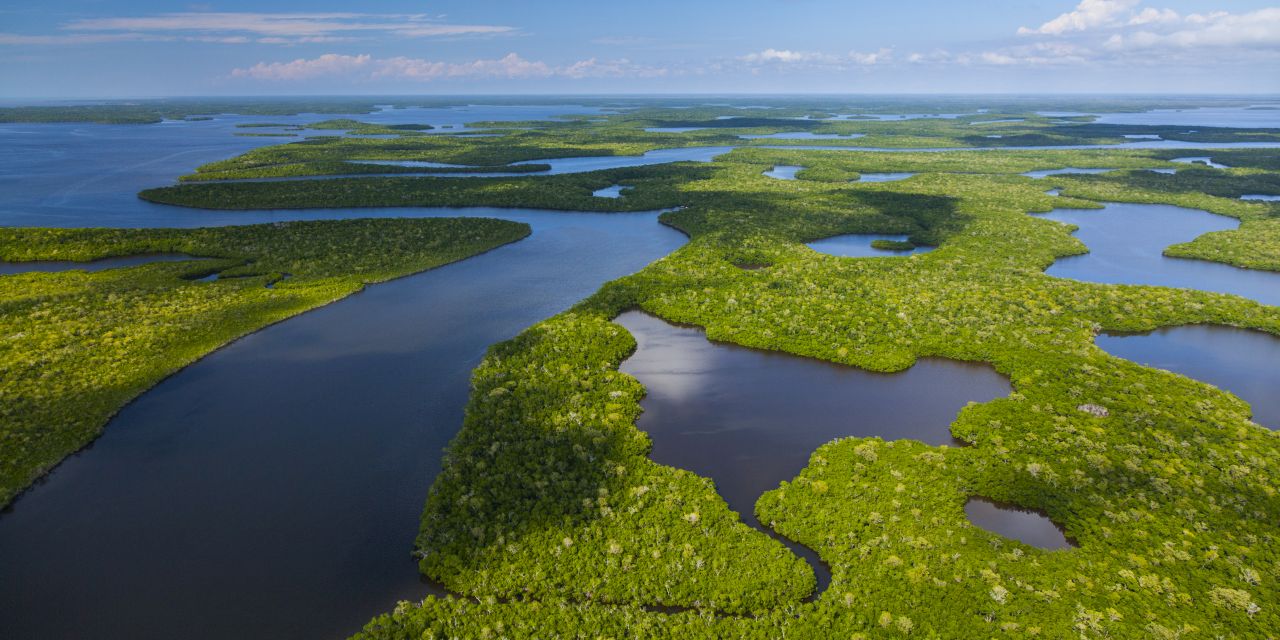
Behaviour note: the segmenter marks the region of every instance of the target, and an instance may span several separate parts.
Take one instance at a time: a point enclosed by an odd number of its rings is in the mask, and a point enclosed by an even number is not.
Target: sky
[[[41,98],[249,95],[776,93],[1280,93],[1280,0],[913,0],[909,2],[863,2],[816,0],[653,0],[642,2],[484,0],[424,2],[226,1],[195,4],[141,0],[48,0],[0,6],[0,98]]]

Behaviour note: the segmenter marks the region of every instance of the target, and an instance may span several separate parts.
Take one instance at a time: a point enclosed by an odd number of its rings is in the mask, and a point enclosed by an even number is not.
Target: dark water
[[[466,261],[382,285],[249,336],[173,376],[123,410],[93,447],[69,460],[0,517],[0,638],[228,638],[341,638],[399,600],[424,596],[410,552],[427,488],[439,469],[441,450],[460,425],[470,372],[487,347],[593,293],[604,281],[630,273],[681,245],[684,236],[657,223],[655,214],[598,215],[510,210],[469,211],[532,223],[532,237]]]
[[[762,174],[772,178],[783,180],[797,180],[796,174],[805,168],[803,166],[793,165],[777,165]]]
[[[453,265],[385,284],[251,335],[183,370],[126,407],[91,448],[74,456],[0,515],[0,638],[329,638],[346,636],[399,600],[426,594],[409,553],[427,488],[439,467],[441,449],[460,425],[470,371],[488,346],[574,303],[609,279],[630,273],[683,244],[683,235],[656,223],[656,213],[600,215],[501,209],[384,209],[211,212],[151,204],[136,199],[138,189],[170,183],[196,166],[276,140],[234,137],[236,122],[320,120],[329,115],[292,118],[220,117],[213,121],[134,126],[86,125],[17,125],[0,127],[0,225],[189,227],[291,220],[387,216],[484,216],[529,222],[535,233],[525,240]],[[361,119],[421,122],[425,111],[460,121],[534,118],[540,108],[402,110]]]
[[[135,195],[143,189],[167,185],[204,163],[226,159],[258,147],[281,143],[281,138],[235,136],[254,129],[237,129],[237,123],[264,123],[299,124],[344,117],[386,124],[423,123],[460,125],[467,122],[546,119],[556,115],[601,113],[601,109],[571,105],[522,106],[476,106],[453,108],[389,109],[369,114],[304,114],[296,116],[252,116],[220,115],[209,121],[171,121],[149,125],[51,124],[0,124],[0,226],[96,227],[186,227],[333,217],[333,213],[261,212],[255,216],[176,209],[139,200]],[[305,135],[318,135],[323,132],[308,131]]]
[[[1137,284],[1199,289],[1243,296],[1269,305],[1280,305],[1280,273],[1245,269],[1208,261],[1166,257],[1161,254],[1167,246],[1189,241],[1206,232],[1233,229],[1239,225],[1237,220],[1199,210],[1163,205],[1109,203],[1101,210],[1057,209],[1043,216],[1050,219],[1080,226],[1075,234],[1090,250],[1089,254],[1058,259],[1045,273],[1053,276],[1085,281],[1118,284]]]
[[[871,243],[876,240],[907,241],[908,235],[864,234],[846,234],[816,241],[806,244],[811,248],[822,253],[844,257],[882,257],[901,256],[931,252],[936,247],[918,246],[908,250],[884,250],[873,247]]]
[[[1140,364],[1170,371],[1211,384],[1236,395],[1251,405],[1255,422],[1273,429],[1280,429],[1280,337],[1260,332],[1221,326],[1196,325],[1161,329],[1150,333],[1099,335],[1096,341],[1099,347],[1111,354]]]
[[[1029,545],[1050,550],[1074,548],[1076,545],[1066,538],[1061,528],[1041,512],[1019,508],[1017,505],[1002,503],[975,496],[967,501],[964,508],[966,514],[972,523],[984,529]]]
[[[615,319],[637,339],[637,350],[619,369],[637,378],[648,389],[637,426],[653,438],[653,460],[712,478],[721,496],[750,525],[761,528],[753,513],[759,495],[798,475],[818,446],[844,436],[916,439],[933,445],[954,444],[948,427],[965,403],[986,401],[1010,394],[1010,383],[988,366],[941,359],[923,359],[905,372],[884,374],[807,358],[708,341],[703,330],[673,325],[653,316],[633,310]],[[819,574],[820,590],[825,585],[822,567],[801,549]]]
[[[75,270],[80,270],[89,272],[117,268],[128,267],[160,262],[176,262],[198,260],[199,258],[183,254],[147,254],[141,255],[109,258],[86,262],[64,261],[1,262],[0,263],[0,275],[5,275],[34,272],[55,272]]]

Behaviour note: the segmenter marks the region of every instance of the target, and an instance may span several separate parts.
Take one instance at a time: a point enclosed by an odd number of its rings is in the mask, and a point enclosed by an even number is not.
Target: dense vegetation
[[[712,164],[631,171],[629,196],[680,208],[662,218],[692,235],[689,245],[633,276],[611,283],[574,309],[493,348],[477,371],[464,425],[428,498],[418,548],[424,573],[474,600],[429,598],[372,621],[359,638],[564,636],[585,628],[604,637],[1268,637],[1280,630],[1277,602],[1280,445],[1275,434],[1249,421],[1248,405],[1216,388],[1109,356],[1092,345],[1096,333],[1208,322],[1280,333],[1280,310],[1232,296],[1187,290],[1091,284],[1047,277],[1041,272],[1057,258],[1085,251],[1067,227],[1026,213],[1114,200],[1198,206],[1245,220],[1239,232],[1265,268],[1280,252],[1274,237],[1255,232],[1279,219],[1273,205],[1238,201],[1232,193],[1276,188],[1275,175],[1185,167],[1174,178],[1136,168],[1168,168],[1160,151],[891,154],[750,149],[735,151]],[[672,321],[704,326],[710,338],[883,371],[902,370],[924,355],[987,362],[1011,378],[1015,394],[962,410],[951,432],[972,446],[956,448],[849,438],[818,449],[801,476],[760,498],[755,514],[778,532],[818,551],[833,570],[833,583],[816,602],[803,602],[813,574],[781,545],[737,522],[708,483],[647,460],[647,438],[633,427],[643,389],[615,369],[635,345],[609,318],[635,306]],[[1071,551],[1041,551],[971,526],[962,509],[973,494],[1048,512],[1081,546]],[[469,187],[475,204],[578,205],[581,189],[622,179],[615,173],[511,179]],[[907,233],[913,242],[941,245],[934,253],[901,258],[845,259],[812,252],[802,242],[847,232]],[[1035,181],[1015,173],[1065,165],[1127,169],[1098,176],[1065,175]],[[869,171],[914,171],[922,174],[901,182],[864,184],[848,181]],[[795,182],[760,175],[774,164],[807,166]],[[1206,237],[1184,251],[1214,260]],[[695,608],[698,612],[654,611],[653,605]],[[1204,182],[1215,195],[1184,186]]]
[[[1043,275],[1054,259],[1087,251],[1065,225],[1027,214],[1059,207],[1095,208],[1105,201],[1156,202],[1201,208],[1241,219],[1242,227],[1170,247],[1169,254],[1272,270],[1280,266],[1277,205],[1237,199],[1243,193],[1280,193],[1274,150],[1197,151],[1237,168],[1220,171],[1170,162],[1186,150],[1031,150],[1016,146],[1115,143],[1146,129],[1037,116],[1022,101],[986,113],[945,120],[784,120],[844,113],[837,103],[782,102],[718,121],[735,110],[702,105],[676,110],[641,105],[616,116],[505,124],[502,138],[402,134],[386,139],[323,138],[264,148],[198,169],[195,182],[143,192],[154,202],[226,209],[320,207],[477,205],[606,211],[670,208],[661,220],[690,234],[687,246],[492,349],[475,372],[464,423],[428,496],[415,549],[424,574],[460,596],[405,604],[369,623],[360,639],[455,637],[612,637],[1263,638],[1280,635],[1280,438],[1251,421],[1248,405],[1224,390],[1110,356],[1092,344],[1097,333],[1209,322],[1280,334],[1280,309],[1233,296],[1190,290],[1084,283]],[[706,479],[650,461],[648,436],[634,427],[644,389],[617,369],[636,343],[612,318],[631,307],[706,329],[709,338],[879,371],[899,371],[925,356],[985,362],[1012,380],[1013,395],[963,409],[950,428],[965,448],[847,437],[820,447],[800,476],[759,498],[754,514],[774,531],[816,550],[832,571],[832,585],[812,601],[813,572],[780,542],[741,523]],[[225,178],[331,174],[350,160],[414,160],[488,167],[541,158],[635,154],[664,146],[739,145],[710,164],[683,163],[576,174],[498,178],[361,177],[279,182],[226,182]],[[1046,512],[1080,545],[1074,550],[1045,552],[979,529],[968,522],[962,507],[975,494]],[[905,234],[911,245],[937,245],[931,254],[851,260],[812,252],[804,242],[844,233]],[[227,251],[129,240],[127,253],[164,250],[218,256],[228,275],[266,274],[218,282],[266,298],[269,273],[305,271]],[[787,131],[866,136],[824,141],[850,150],[803,150],[804,141],[738,138]],[[164,279],[168,290],[202,292],[173,278],[207,272],[210,266],[177,264],[125,270]],[[1200,140],[1275,139],[1279,131],[1200,128]],[[1027,178],[1022,172],[1069,167],[1114,168],[1107,174]],[[915,177],[891,183],[856,182],[870,172],[913,172]],[[794,182],[763,176],[774,165],[803,165]],[[617,183],[630,187],[622,199],[594,198],[592,191]],[[907,97],[867,109],[909,114]],[[993,150],[935,153],[909,149],[993,146]],[[650,133],[645,127],[706,126],[686,133]],[[855,150],[859,146],[908,149],[890,153]]]
[[[0,452],[0,507],[69,454],[91,441],[121,406],[169,374],[239,336],[359,291],[365,284],[387,280],[455,261],[528,235],[528,225],[489,219],[399,219],[302,222],[195,230],[0,229],[0,261],[61,260],[85,261],[114,256],[177,252],[206,259],[88,272],[80,270],[0,276]],[[220,272],[218,281],[205,283],[194,279]]]

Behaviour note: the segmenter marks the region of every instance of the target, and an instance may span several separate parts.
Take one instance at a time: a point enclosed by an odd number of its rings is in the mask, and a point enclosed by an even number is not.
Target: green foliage
[[[473,255],[528,235],[528,225],[488,219],[392,219],[306,222],[188,230],[86,229],[0,229],[0,259],[9,261],[62,260],[85,261],[115,256],[170,252],[209,257],[200,261],[160,263],[95,272],[73,271],[0,276],[0,450],[0,506],[8,503],[16,494],[66,456],[90,442],[122,405],[171,373],[239,336],[359,291],[366,284],[403,276]],[[206,284],[191,279],[219,271],[221,279]]]
[[[1248,327],[1280,335],[1280,309],[1221,294],[1149,287],[1100,285],[1050,278],[1041,272],[1057,258],[1085,251],[1066,226],[1025,214],[1058,206],[1098,207],[1090,198],[1203,205],[1262,224],[1269,207],[1180,190],[1132,172],[1115,176],[1034,180],[1015,175],[1032,158],[1002,158],[1005,152],[976,154],[968,173],[929,172],[895,183],[768,179],[759,174],[773,164],[815,166],[831,152],[751,150],[732,153],[707,167],[672,167],[690,174],[663,187],[682,208],[662,218],[692,235],[690,244],[634,275],[614,282],[575,308],[493,348],[477,371],[466,421],[428,498],[419,544],[424,572],[480,602],[429,599],[373,621],[361,638],[467,636],[548,637],[575,629],[670,637],[1265,637],[1280,629],[1277,602],[1280,445],[1275,434],[1251,422],[1244,402],[1210,386],[1109,356],[1091,344],[1097,332],[1202,323]],[[818,450],[799,477],[760,498],[755,514],[779,533],[815,549],[832,568],[833,583],[816,602],[803,602],[809,576],[785,548],[735,522],[709,485],[643,459],[648,440],[634,426],[641,389],[616,370],[632,345],[609,318],[632,307],[707,329],[708,338],[883,371],[899,371],[925,355],[990,363],[1014,382],[1014,395],[962,410],[951,432],[973,446],[954,448],[867,439],[841,439]],[[969,525],[962,504],[974,494],[1044,510],[1081,543],[1078,549],[1046,553]],[[933,253],[900,258],[850,259],[822,255],[802,246],[809,239],[854,231],[895,232],[940,245]],[[1277,252],[1274,239],[1256,234],[1251,222],[1239,231],[1264,254]],[[1142,153],[1122,152],[1096,158],[1105,163],[1161,162]],[[721,615],[659,612],[636,608],[657,605],[691,607]],[[555,180],[511,179],[527,197]],[[665,561],[687,543],[697,563]],[[868,171],[867,165],[838,156],[848,172]],[[1107,407],[1105,418],[1079,410],[1084,403]],[[1068,196],[1048,197],[1046,186],[1062,183]],[[742,264],[770,264],[769,269],[745,271]]]
[[[1242,227],[1170,248],[1169,253],[1275,270],[1280,252],[1274,205],[1238,201],[1239,194],[1277,192],[1272,156],[1256,150],[1230,152],[1237,169],[1217,171],[1170,163],[1171,150],[1029,150],[1016,146],[1120,142],[1120,128],[1035,116],[1031,102],[1012,100],[989,113],[946,120],[781,120],[849,112],[843,100],[773,102],[777,110],[639,108],[613,117],[507,124],[503,137],[402,136],[386,139],[325,138],[260,149],[200,168],[201,182],[142,193],[155,202],[220,208],[484,205],[616,211],[673,207],[661,220],[691,235],[687,246],[492,349],[475,372],[466,417],[427,500],[416,548],[423,572],[469,599],[430,598],[371,621],[360,638],[622,636],[633,637],[1245,638],[1280,634],[1280,494],[1280,438],[1250,421],[1246,403],[1211,386],[1110,356],[1093,345],[1096,333],[1210,322],[1280,334],[1280,310],[1228,295],[1165,288],[1092,284],[1047,277],[1042,271],[1056,259],[1086,251],[1067,226],[1026,214],[1058,207],[1099,207],[1105,201],[1164,203],[1201,208],[1242,219]],[[635,343],[611,318],[636,306],[671,321],[704,326],[709,338],[884,372],[903,370],[922,356],[986,362],[1011,379],[1013,395],[961,410],[950,430],[969,447],[844,438],[819,448],[798,477],[759,498],[755,515],[775,531],[814,549],[832,569],[832,585],[812,602],[813,574],[785,546],[739,522],[707,480],[648,460],[648,437],[634,427],[644,389],[617,369]],[[507,178],[361,178],[259,183],[218,182],[218,178],[331,173],[350,160],[418,160],[490,167],[539,158],[636,154],[656,147],[743,144],[710,164],[677,164],[566,175]],[[971,526],[962,509],[972,494],[1044,510],[1081,545],[1070,551],[1044,552]],[[813,252],[803,242],[856,231],[901,234],[937,250],[909,257],[846,259]],[[193,245],[125,242],[125,253],[162,250],[220,257],[234,275],[285,271],[285,265],[227,243],[219,253]],[[803,150],[801,141],[742,141],[737,136],[798,130],[866,137],[831,141],[851,151]],[[1018,173],[1071,166],[1122,169],[1109,175],[1029,179]],[[979,152],[858,152],[856,146],[950,147],[1003,147]],[[1203,130],[1196,140],[1274,139],[1274,130]],[[209,267],[170,264],[138,268],[169,282]],[[269,296],[257,276],[208,284]],[[919,173],[893,183],[853,183],[863,172]],[[772,180],[761,173],[777,164],[805,166],[795,181]],[[911,98],[861,106],[879,113],[910,113]],[[631,187],[624,199],[593,198],[590,192],[619,182]],[[647,133],[645,127],[708,126],[681,134]],[[50,277],[48,292],[75,286]],[[1106,408],[1104,416],[1079,410],[1086,404]],[[1142,170],[1177,167],[1173,177]],[[177,291],[218,291],[184,284]]]
[[[917,246],[909,241],[902,241],[882,239],[876,239],[871,242],[871,246],[876,249],[888,251],[908,251],[913,249]]]

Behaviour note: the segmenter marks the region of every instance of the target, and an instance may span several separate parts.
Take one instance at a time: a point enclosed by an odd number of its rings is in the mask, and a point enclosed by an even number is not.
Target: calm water
[[[871,183],[876,182],[890,182],[903,180],[918,174],[906,172],[887,172],[885,173],[860,173],[857,182]]]
[[[622,197],[621,190],[627,187],[624,185],[615,185],[617,184],[605,188],[594,191],[592,195],[595,197],[614,198],[618,198]]]
[[[936,247],[918,246],[908,250],[885,250],[872,247],[871,243],[877,240],[908,241],[908,235],[864,234],[847,234],[819,240],[806,244],[811,248],[822,253],[844,257],[884,257],[910,255],[930,252]]]
[[[784,139],[807,140],[854,139],[863,137],[867,134],[823,134],[808,132],[782,132],[770,134],[758,134],[740,135],[739,138],[746,139]]]
[[[1269,305],[1280,305],[1280,273],[1243,269],[1208,261],[1165,257],[1161,254],[1167,246],[1189,241],[1207,232],[1234,229],[1239,225],[1237,220],[1199,210],[1163,205],[1110,203],[1097,210],[1057,209],[1043,217],[1079,226],[1076,236],[1089,248],[1089,254],[1058,259],[1045,273],[1053,276],[1085,281],[1115,284],[1137,284],[1200,289],[1243,296]]]
[[[753,509],[759,496],[798,474],[816,448],[836,438],[850,436],[913,439],[936,445],[954,443],[948,427],[967,402],[982,402],[1010,394],[1009,381],[988,366],[940,359],[923,359],[905,372],[884,374],[807,358],[708,341],[703,330],[673,325],[646,313],[631,311],[615,319],[635,337],[638,349],[619,369],[637,378],[648,389],[637,426],[651,436],[653,460],[712,478],[720,495],[748,524],[760,528]]]
[[[1170,371],[1211,384],[1236,395],[1252,405],[1254,422],[1275,429],[1280,429],[1280,357],[1280,337],[1260,332],[1221,326],[1196,325],[1161,329],[1147,334],[1125,334],[1099,335],[1096,341],[1099,347],[1111,354],[1137,363]]]
[[[1074,174],[1101,174],[1116,170],[1105,168],[1084,168],[1066,167],[1068,168],[1029,171],[1021,174],[1021,175],[1032,178],[1042,178],[1055,175]]]
[[[1044,514],[1034,510],[1022,509],[1017,506],[978,497],[973,497],[966,502],[964,509],[971,522],[980,527],[1008,538],[1018,540],[1029,545],[1051,550],[1074,548],[1074,544],[1066,538],[1062,530]]]
[[[1099,115],[1095,122],[1109,124],[1152,125],[1181,125],[1207,127],[1280,128],[1280,109],[1254,109],[1239,107],[1211,107],[1192,109],[1160,109],[1134,113],[1109,113]],[[1280,104],[1268,103],[1260,106],[1278,107]]]
[[[206,121],[172,121],[151,125],[45,124],[0,124],[0,200],[0,226],[102,227],[192,227],[268,221],[335,217],[335,213],[300,214],[296,212],[260,213],[255,216],[176,209],[139,200],[135,195],[143,189],[172,184],[178,176],[189,173],[202,164],[231,157],[257,147],[276,144],[289,139],[236,136],[238,123],[264,123],[299,124],[344,117],[386,124],[422,123],[459,125],[480,120],[504,121],[545,119],[558,114],[600,114],[601,109],[568,105],[521,106],[475,106],[451,108],[390,109],[368,114],[304,114],[296,116],[247,116],[221,115]]]
[[[920,148],[886,147],[871,147],[820,145],[757,145],[763,148],[801,150],[827,150],[877,152],[932,152],[1016,150],[1059,150],[1082,149],[1229,149],[1280,148],[1280,142],[1232,142],[1206,143],[1169,140],[1140,140],[1114,144],[1043,145],[988,147],[942,147]]]
[[[539,164],[550,165],[550,170],[529,173],[501,172],[457,174],[439,174],[425,173],[417,175],[452,177],[512,177],[576,173],[619,168],[654,165],[685,161],[698,162],[710,162],[716,157],[732,151],[734,147],[692,147],[657,149],[633,156],[627,155],[539,159],[512,163],[518,165]],[[372,160],[360,162],[364,164],[415,167],[430,167],[433,163],[426,163],[418,161],[381,161]]]
[[[607,280],[633,272],[682,245],[684,236],[656,222],[656,214],[590,214],[502,209],[377,209],[216,213],[142,203],[135,190],[169,182],[195,165],[238,152],[247,139],[200,133],[203,122],[151,127],[23,127],[34,138],[0,159],[0,223],[63,226],[192,226],[281,220],[381,216],[484,216],[529,222],[535,231],[529,238],[459,263],[385,284],[243,338],[171,377],[122,410],[92,447],[70,459],[0,515],[0,638],[342,638],[402,599],[421,598],[427,591],[409,554],[427,489],[439,469],[441,450],[460,425],[471,371],[487,347],[589,295]],[[94,175],[105,166],[115,171],[104,179]]]
[[[650,127],[643,130],[652,133],[682,133],[707,129],[709,127]]]
[[[762,174],[772,178],[783,180],[797,180],[796,174],[806,167],[795,165],[777,165]]]
[[[87,262],[61,261],[5,262],[0,262],[0,275],[35,272],[55,272],[75,270],[94,271],[135,266],[159,262],[175,262],[195,260],[199,258],[183,254],[147,254],[103,259]]]
[[[1188,157],[1176,158],[1169,160],[1173,162],[1191,164],[1201,164],[1212,168],[1223,169],[1231,168],[1226,165],[1215,162],[1208,156],[1198,156],[1196,157]]]

